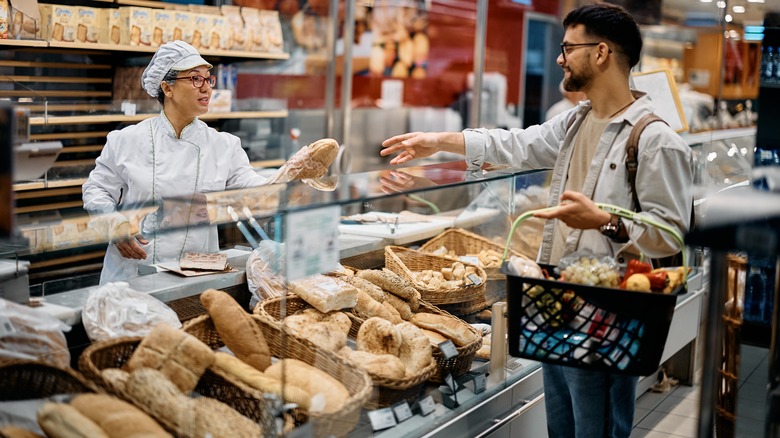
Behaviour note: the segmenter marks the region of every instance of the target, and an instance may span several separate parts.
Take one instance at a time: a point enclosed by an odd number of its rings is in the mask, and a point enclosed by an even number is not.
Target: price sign
[[[465,263],[467,263],[472,264],[476,266],[480,266],[480,265],[478,257],[474,256],[459,256],[459,260]]]
[[[445,357],[445,359],[449,359],[458,356],[458,352],[456,347],[451,340],[447,340],[437,345]]]
[[[390,408],[384,408],[368,412],[368,414],[373,430],[376,431],[392,427],[397,424],[393,410]]]
[[[287,280],[290,281],[329,271],[336,268],[339,259],[338,236],[338,226],[340,219],[340,206],[330,207],[308,210],[302,212],[288,213],[285,217],[288,238],[286,242],[286,258]]]
[[[485,374],[478,374],[473,378],[474,384],[474,393],[477,394],[481,393],[481,392],[485,391],[486,387],[486,378]]]
[[[400,423],[412,417],[412,412],[409,405],[406,401],[400,403],[393,406],[392,408],[398,423]]]
[[[453,376],[448,374],[445,380],[446,385],[453,391],[453,394],[455,394],[457,390],[456,384],[453,377],[451,377]]]
[[[479,286],[481,283],[482,285],[482,279],[478,276],[472,273],[470,274],[468,274],[467,277],[471,280],[474,285]]]
[[[430,395],[419,401],[420,412],[421,411],[422,416],[426,416],[435,411],[435,403],[432,396]]]

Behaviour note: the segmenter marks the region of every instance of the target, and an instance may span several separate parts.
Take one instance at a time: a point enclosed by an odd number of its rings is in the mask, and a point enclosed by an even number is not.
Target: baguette
[[[390,354],[398,357],[398,355],[402,340],[401,334],[397,327],[390,321],[377,317],[368,318],[361,326],[356,337],[356,346],[358,351],[365,351],[376,354]]]
[[[216,356],[215,367],[230,375],[234,376],[243,383],[264,393],[271,393],[279,395],[286,402],[296,403],[305,410],[309,409],[310,396],[306,391],[290,382],[286,382],[282,386],[282,382],[269,376],[229,354],[217,351]]]
[[[421,328],[435,331],[445,336],[453,341],[457,346],[462,346],[469,345],[477,339],[481,337],[470,330],[470,326],[453,317],[449,316],[427,313],[416,313],[409,321]]]
[[[406,281],[390,270],[385,269],[383,270],[363,270],[358,273],[358,277],[365,279],[375,284],[384,290],[393,294],[405,300],[411,300],[415,295],[416,290]]]
[[[271,363],[271,357],[270,350],[260,328],[254,318],[249,314],[227,293],[213,289],[209,289],[202,293],[200,299],[204,306],[208,311],[221,338],[225,344],[239,359],[261,371],[265,370]]]
[[[359,291],[357,295],[356,304],[354,308],[355,313],[360,317],[363,318],[379,317],[390,321],[394,323],[401,322],[399,314],[398,320],[395,319],[393,314],[385,307],[366,293],[361,291]]]
[[[392,294],[388,294],[386,302],[396,309],[403,320],[408,321],[413,315],[412,311],[409,304],[405,301]]]
[[[129,376],[129,372],[116,368],[108,368],[101,371],[101,376],[111,392],[118,394],[124,393]]]
[[[82,414],[75,408],[66,404],[46,402],[37,413],[37,420],[42,429],[49,438],[109,438],[109,436],[94,422]]]
[[[0,428],[0,437],[5,438],[46,438],[30,430],[15,426],[11,425]]]
[[[385,300],[385,294],[381,287],[365,279],[358,276],[351,277],[345,277],[344,280],[348,282],[360,290],[364,292],[370,296],[375,300],[381,303]]]
[[[386,308],[388,312],[392,315],[391,319],[387,319],[393,323],[393,324],[397,324],[403,321],[403,319],[400,314],[398,310],[394,307],[392,305],[389,301],[385,301],[381,303],[381,305]]]
[[[351,396],[343,384],[328,374],[300,360],[287,358],[279,361],[269,367],[264,374],[286,382],[293,382],[311,395],[312,399],[309,412],[314,415],[339,412]]]
[[[103,394],[80,394],[71,401],[71,406],[75,407],[81,414],[87,417],[98,425],[107,433],[110,438],[173,438],[155,420],[133,405],[115,397]]]

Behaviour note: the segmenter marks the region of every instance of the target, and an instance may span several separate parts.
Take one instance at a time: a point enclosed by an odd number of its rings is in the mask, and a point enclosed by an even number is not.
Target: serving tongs
[[[235,222],[238,229],[247,240],[252,249],[258,248],[259,244],[257,240],[252,234],[247,226],[232,206],[227,206],[227,211],[233,221]],[[247,220],[254,231],[260,236],[261,240],[271,240],[267,233],[262,228],[253,216],[248,207],[242,207],[242,212],[246,217]]]

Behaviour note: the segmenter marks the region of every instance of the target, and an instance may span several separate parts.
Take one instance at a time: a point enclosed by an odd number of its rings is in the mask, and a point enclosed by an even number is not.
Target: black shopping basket
[[[629,375],[645,376],[655,373],[658,369],[674,312],[678,294],[685,290],[685,285],[668,294],[635,291],[562,282],[551,279],[523,277],[509,273],[505,261],[501,270],[507,277],[508,331],[509,352],[512,356],[530,359],[542,362]],[[551,274],[556,270],[551,266],[542,266]],[[517,223],[534,212],[529,212],[518,218]]]

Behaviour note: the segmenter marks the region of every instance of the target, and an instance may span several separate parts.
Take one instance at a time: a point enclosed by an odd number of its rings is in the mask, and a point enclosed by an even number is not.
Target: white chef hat
[[[157,97],[160,86],[166,74],[170,71],[183,71],[205,65],[210,69],[213,66],[200,56],[197,50],[189,44],[180,40],[176,40],[161,45],[142,74],[141,79],[142,86],[147,93],[153,97]]]

